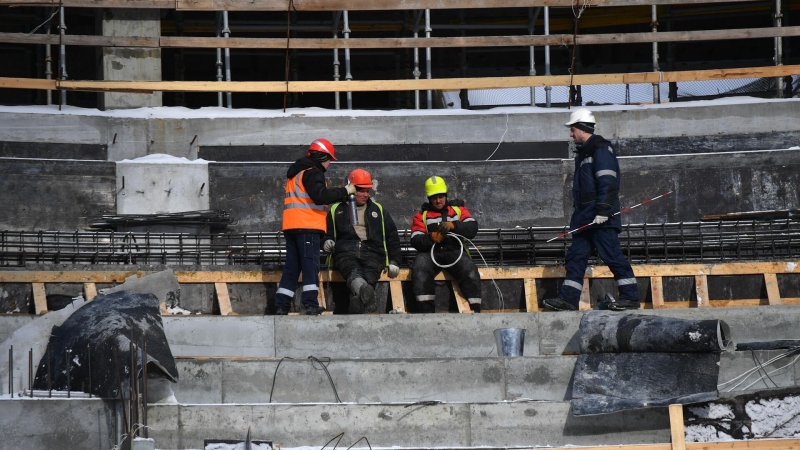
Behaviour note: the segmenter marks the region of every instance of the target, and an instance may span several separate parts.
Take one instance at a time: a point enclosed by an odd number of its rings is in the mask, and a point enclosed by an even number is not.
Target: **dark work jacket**
[[[621,176],[618,162],[611,143],[599,135],[593,135],[582,145],[577,147],[577,153],[575,157],[575,169],[573,181],[573,205],[574,209],[569,228],[574,229],[592,222],[597,215],[609,216],[609,220],[601,225],[593,225],[587,229],[606,228],[613,228],[621,232],[621,220],[619,216],[610,217],[615,213],[620,211],[619,190]]]
[[[428,203],[423,204],[420,211],[415,214],[412,224],[410,244],[419,252],[429,251],[434,243],[429,233],[437,230],[444,217],[455,226],[452,232],[470,239],[474,238],[478,231],[478,224],[464,205],[463,201],[457,200],[447,201],[445,208],[441,210],[436,210]],[[448,238],[436,247],[438,252],[458,252],[462,246],[455,240]],[[457,206],[460,210],[461,214],[459,219],[453,206]],[[423,214],[426,210],[425,219],[427,223],[423,223]]]
[[[366,204],[365,218],[367,231],[367,241],[361,241],[351,223],[351,215],[349,202],[341,202],[335,209],[334,218],[329,210],[327,217],[327,230],[324,240],[335,240],[336,244],[335,252],[350,251],[357,251],[359,243],[369,250],[385,257],[383,233],[385,229],[385,241],[389,261],[399,266],[401,259],[401,247],[397,229],[395,223],[385,208],[381,217],[381,209],[369,198]],[[334,236],[333,221],[336,220],[336,236]]]
[[[315,162],[307,157],[303,157],[294,162],[289,168],[287,172],[287,180],[293,177],[305,169],[312,169],[304,172],[302,181],[309,196],[317,205],[328,205],[347,198],[347,192],[344,187],[334,188],[328,188],[324,174],[326,170],[321,164]],[[320,230],[312,229],[293,229],[284,231],[287,233],[306,233],[323,234]]]

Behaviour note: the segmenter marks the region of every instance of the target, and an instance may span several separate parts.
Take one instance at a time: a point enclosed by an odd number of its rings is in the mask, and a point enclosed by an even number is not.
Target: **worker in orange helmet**
[[[312,142],[305,156],[292,164],[287,171],[282,228],[286,241],[286,259],[282,276],[275,297],[276,315],[287,315],[294,298],[299,276],[302,272],[302,301],[306,315],[319,315],[324,311],[317,299],[318,295],[320,256],[320,241],[326,230],[327,205],[345,199],[356,192],[356,187],[352,185],[335,188],[327,188],[325,177],[325,173],[331,162],[336,160],[334,146],[326,139],[319,138]]]
[[[351,206],[347,202],[332,204],[327,219],[327,231],[323,244],[323,251],[332,253],[334,266],[346,281],[350,292],[349,313],[375,312],[377,307],[374,289],[382,271],[386,270],[389,277],[394,278],[398,276],[401,247],[396,225],[389,214],[381,205],[370,198],[370,190],[375,186],[370,173],[360,168],[351,172],[348,178],[349,185],[355,185],[356,193],[354,197],[356,220],[354,224]]]

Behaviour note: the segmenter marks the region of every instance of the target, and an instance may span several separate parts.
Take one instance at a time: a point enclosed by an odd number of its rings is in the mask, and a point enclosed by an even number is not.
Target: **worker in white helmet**
[[[630,264],[621,251],[618,234],[621,230],[621,221],[619,215],[613,215],[620,211],[619,190],[621,176],[618,162],[611,143],[595,132],[596,120],[594,114],[586,108],[575,109],[566,125],[570,130],[570,136],[576,145],[575,166],[573,181],[573,211],[569,229],[575,229],[589,223],[593,225],[573,234],[572,243],[566,255],[566,278],[562,286],[559,297],[544,299],[542,305],[553,310],[578,310],[584,275],[592,250],[596,249],[599,255],[613,273],[619,290],[619,300],[607,297],[604,303],[608,308],[618,310],[639,308],[639,296],[637,283]]]

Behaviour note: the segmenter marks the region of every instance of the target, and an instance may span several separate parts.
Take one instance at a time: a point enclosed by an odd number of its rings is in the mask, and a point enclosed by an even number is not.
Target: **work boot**
[[[285,309],[281,307],[277,307],[275,313],[275,315],[288,315],[289,311],[288,308]]]
[[[418,306],[418,312],[421,313],[435,313],[435,305],[434,301],[419,301],[417,302]]]
[[[470,304],[470,309],[475,313],[480,313],[481,311],[481,304]]]
[[[326,311],[326,309],[320,306],[307,306],[305,309],[305,315],[318,315],[322,314],[322,312]]]
[[[611,293],[605,294],[604,300],[599,303],[598,306],[599,309],[603,309],[615,311],[622,311],[626,310],[639,309],[640,305],[639,301],[634,300],[622,299],[616,300]]]
[[[547,308],[556,311],[573,311],[578,310],[578,306],[572,304],[560,297],[544,299],[542,301],[542,305]]]
[[[364,306],[366,312],[376,312],[377,306],[374,294],[374,288],[361,277],[355,277],[348,283],[352,294],[358,297],[361,302]]]

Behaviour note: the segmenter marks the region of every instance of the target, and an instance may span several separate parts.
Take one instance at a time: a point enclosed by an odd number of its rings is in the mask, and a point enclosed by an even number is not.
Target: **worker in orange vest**
[[[300,272],[303,280],[302,301],[306,315],[320,315],[325,309],[318,304],[318,294],[320,259],[320,241],[327,229],[327,205],[347,199],[347,196],[356,192],[355,184],[337,188],[327,188],[324,174],[331,162],[336,160],[334,147],[328,140],[320,138],[312,142],[305,157],[299,159],[290,166],[287,172],[282,229],[286,240],[286,259],[282,276],[275,297],[276,315],[287,315],[293,302]]]

